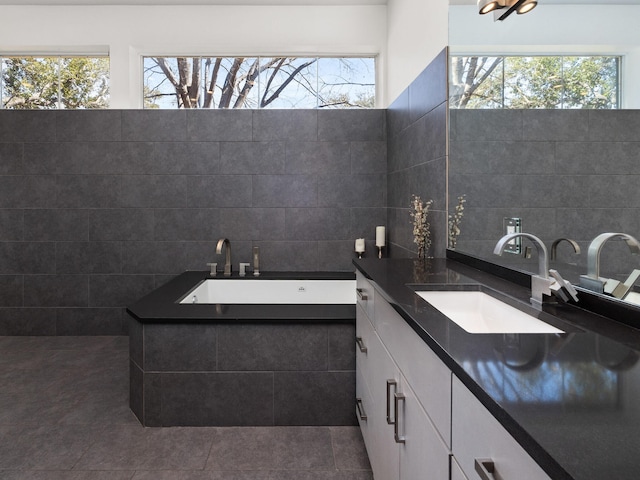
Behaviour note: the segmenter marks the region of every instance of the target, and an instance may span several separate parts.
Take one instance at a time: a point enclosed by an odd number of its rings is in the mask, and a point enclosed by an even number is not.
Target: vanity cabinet
[[[407,480],[421,478],[432,480],[447,480],[449,476],[450,412],[451,373],[374,287],[358,273],[359,295],[356,318],[357,347],[356,352],[356,391],[358,399],[358,417],[375,478],[383,480]]]
[[[452,479],[457,478],[465,479],[465,475],[468,480],[491,480],[495,479],[508,480],[550,480],[550,478],[480,402],[455,376],[452,385]],[[457,472],[458,478],[453,475],[453,463],[460,466],[462,472]],[[488,471],[480,473],[483,468]]]

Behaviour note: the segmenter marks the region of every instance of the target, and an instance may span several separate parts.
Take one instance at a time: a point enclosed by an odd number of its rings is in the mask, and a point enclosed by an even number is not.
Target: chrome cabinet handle
[[[362,337],[356,336],[356,343],[361,353],[367,353],[367,348],[364,344]]]
[[[475,462],[475,470],[476,472],[482,480],[495,480],[495,465],[493,460],[484,458],[476,458],[474,464]]]
[[[394,409],[395,413],[394,432],[394,438],[396,443],[405,444],[405,437],[399,435],[399,420],[398,422],[399,403],[400,401],[404,402],[406,397],[403,393],[394,393]]]
[[[394,386],[394,390],[397,391],[397,383],[394,379],[390,379],[386,381],[386,419],[388,424],[392,425],[396,423],[395,415],[393,422],[391,419],[391,403],[390,399],[391,391],[391,387]]]
[[[359,418],[362,420],[366,421],[367,417],[366,413],[364,409],[363,402],[361,398],[356,398],[356,406]]]
[[[357,294],[360,300],[364,301],[368,300],[368,296],[367,295],[362,288],[356,288]]]

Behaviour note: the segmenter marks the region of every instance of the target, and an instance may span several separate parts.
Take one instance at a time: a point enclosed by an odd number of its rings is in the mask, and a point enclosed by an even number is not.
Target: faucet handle
[[[217,263],[207,263],[207,267],[208,265],[210,268],[210,276],[216,276],[217,274]]]
[[[567,293],[575,302],[579,301],[577,293],[575,289],[572,284],[563,279],[559,272],[554,269],[550,269],[549,272],[550,276],[556,281],[550,287],[552,291],[556,296],[560,296],[564,301],[568,301]]]
[[[243,277],[246,276],[246,268],[250,266],[250,263],[239,263],[239,276]]]

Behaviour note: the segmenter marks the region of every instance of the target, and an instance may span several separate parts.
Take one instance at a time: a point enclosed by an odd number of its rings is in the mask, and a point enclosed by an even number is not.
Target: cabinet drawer
[[[393,355],[395,361],[415,392],[417,398],[438,430],[445,444],[450,448],[451,442],[451,373],[449,369],[396,311],[379,294],[376,298],[376,328],[382,342]]]
[[[454,377],[452,387],[452,451],[464,473],[469,480],[477,480],[481,478],[476,471],[475,463],[476,459],[487,459],[493,462],[495,472],[494,476],[503,480],[550,480],[550,478],[541,468],[499,423],[493,416],[463,384],[460,380]]]
[[[375,289],[369,280],[360,272],[356,272],[357,303],[361,306],[371,321],[373,322],[375,318],[374,302],[375,296]]]
[[[370,387],[371,383],[372,374],[370,366],[372,362],[371,357],[372,353],[375,354],[375,345],[371,352],[372,343],[376,335],[371,324],[362,307],[358,304],[356,307],[356,369],[362,376],[363,380],[367,382]]]

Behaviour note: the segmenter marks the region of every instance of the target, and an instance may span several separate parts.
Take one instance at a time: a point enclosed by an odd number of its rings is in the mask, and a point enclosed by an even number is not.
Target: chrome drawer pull
[[[363,301],[367,301],[368,300],[368,296],[367,295],[362,288],[358,288],[356,289],[359,299]]]
[[[367,417],[366,413],[364,409],[363,402],[361,398],[356,398],[356,406],[359,418],[362,420],[366,421]]]
[[[476,472],[482,480],[495,480],[495,466],[493,460],[489,459],[479,458],[475,458],[475,470]]]
[[[401,393],[395,393],[394,396],[395,424],[394,422],[394,438],[396,443],[405,444],[405,437],[399,435],[399,423],[398,418],[399,406],[399,402],[402,401],[404,402],[406,397]]]
[[[386,381],[386,419],[388,424],[392,425],[396,423],[396,419],[391,420],[391,403],[390,399],[391,391],[391,386],[394,386],[394,390],[397,391],[397,383],[394,379],[390,379]]]
[[[362,337],[356,336],[356,343],[361,353],[367,353],[367,348],[364,344]]]

